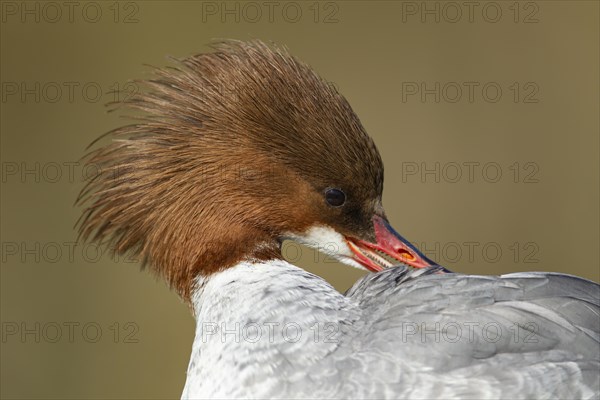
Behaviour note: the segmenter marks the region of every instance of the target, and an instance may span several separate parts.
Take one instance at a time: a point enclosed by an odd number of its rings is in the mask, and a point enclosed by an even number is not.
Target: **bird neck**
[[[322,279],[282,260],[244,262],[205,278],[199,278],[192,299],[197,324],[184,394],[201,393],[230,398],[243,396],[244,379],[249,379],[248,374],[264,374],[265,380],[270,372],[256,364],[257,360],[270,367],[277,366],[279,375],[293,374],[300,370],[310,370],[312,365],[335,350],[359,317],[358,308],[347,298]],[[269,382],[265,382],[264,393],[259,393],[256,397],[269,397]],[[281,366],[283,353],[287,361]]]
[[[315,308],[337,311],[349,306],[348,299],[321,278],[289,263],[281,259],[265,260],[245,260],[231,267],[207,276],[199,276],[196,280],[191,300],[194,314],[198,324],[214,321],[233,321],[237,322],[262,320],[268,315],[275,318],[289,316],[290,308],[302,309],[308,312]],[[288,309],[279,316],[279,310]]]

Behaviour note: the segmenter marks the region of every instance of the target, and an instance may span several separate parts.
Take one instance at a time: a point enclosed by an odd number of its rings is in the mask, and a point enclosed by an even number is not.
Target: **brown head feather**
[[[118,253],[131,253],[147,262],[177,290],[184,299],[189,300],[194,278],[200,274],[207,275],[247,258],[265,259],[280,257],[279,240],[284,233],[299,233],[316,224],[329,225],[343,234],[359,237],[372,237],[371,216],[380,201],[383,181],[383,167],[376,147],[347,102],[332,85],[323,80],[307,66],[280,49],[270,47],[261,42],[228,42],[215,45],[215,51],[181,60],[175,68],[156,69],[156,79],[141,82],[144,89],[123,103],[127,108],[144,112],[139,122],[110,131],[113,142],[90,153],[85,161],[96,166],[99,172],[83,189],[77,202],[86,206],[78,226],[83,240],[93,240],[110,246]],[[322,192],[329,187],[341,188],[349,197],[343,209],[327,208]]]

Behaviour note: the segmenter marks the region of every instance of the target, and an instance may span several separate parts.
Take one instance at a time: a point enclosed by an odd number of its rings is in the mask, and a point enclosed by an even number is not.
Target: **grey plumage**
[[[410,270],[405,267],[397,267],[380,273],[366,276],[347,292],[347,296],[358,302],[370,327],[370,342],[377,342],[380,352],[398,352],[399,344],[393,338],[401,337],[400,348],[405,357],[422,363],[422,369],[433,374],[459,374],[462,369],[467,373],[460,379],[484,379],[495,384],[498,397],[550,397],[563,398],[598,397],[600,372],[600,285],[571,275],[544,273],[519,273],[500,276],[472,276],[457,274],[435,274],[437,268],[425,270]],[[474,387],[463,392],[453,392],[460,397],[480,397],[479,388]],[[432,381],[426,397],[444,393],[447,388],[436,388]]]
[[[283,261],[269,263],[243,264],[225,272],[221,283],[210,280],[199,292],[196,304],[203,304],[196,315],[198,325],[184,398],[200,393],[202,397],[305,398],[525,398],[598,398],[600,391],[600,287],[595,283],[569,275],[541,273],[522,273],[499,276],[476,276],[456,274],[439,274],[439,268],[414,270],[401,266],[365,276],[343,296],[320,278]],[[293,322],[303,334],[297,341],[284,340],[278,334],[255,342],[237,341],[213,335],[201,342],[203,321],[216,321],[223,326],[275,323],[280,327]]]

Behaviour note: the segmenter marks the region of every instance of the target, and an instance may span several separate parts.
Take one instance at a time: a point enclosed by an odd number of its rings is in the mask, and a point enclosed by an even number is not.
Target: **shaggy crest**
[[[121,127],[106,134],[113,139],[111,143],[88,154],[85,162],[95,165],[99,172],[83,189],[77,202],[85,208],[78,224],[81,238],[105,244],[119,254],[128,253],[140,258],[173,285],[185,300],[189,300],[194,278],[200,274],[207,275],[246,258],[264,259],[281,258],[279,247],[283,234],[307,229],[317,221],[334,227],[340,232],[369,235],[371,211],[380,200],[383,181],[383,168],[379,154],[346,100],[328,83],[285,51],[257,41],[241,42],[228,41],[216,45],[213,52],[194,56],[178,61],[175,67],[156,69],[154,79],[138,82],[142,90],[120,105],[141,114],[133,124]],[[324,209],[322,192],[329,187],[340,188],[351,195],[344,210]]]

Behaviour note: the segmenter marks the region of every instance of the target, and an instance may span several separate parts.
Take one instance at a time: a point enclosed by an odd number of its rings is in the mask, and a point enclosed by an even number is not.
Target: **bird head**
[[[85,209],[78,225],[83,239],[107,244],[118,253],[130,253],[140,258],[168,281],[188,301],[197,275],[206,276],[244,260],[281,258],[281,241],[291,239],[326,252],[346,264],[376,272],[397,262],[418,268],[434,264],[391,228],[382,206],[383,166],[378,150],[346,100],[333,85],[320,78],[312,69],[283,50],[258,41],[246,42],[228,41],[215,45],[214,51],[175,61],[175,66],[156,70],[153,79],[137,82],[141,90],[118,106],[134,111],[134,122],[109,132],[112,142],[89,152],[86,161],[96,167],[98,174],[86,184],[78,199]]]

